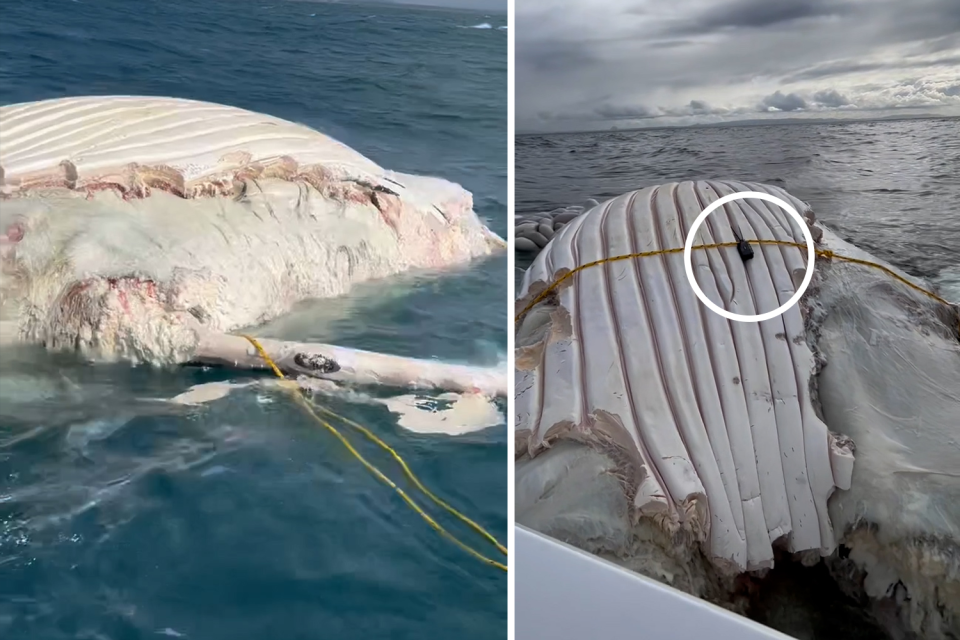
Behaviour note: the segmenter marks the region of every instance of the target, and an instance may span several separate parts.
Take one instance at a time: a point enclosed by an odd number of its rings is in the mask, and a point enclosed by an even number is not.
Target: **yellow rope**
[[[366,427],[343,416],[339,415],[320,405],[314,405],[316,409],[338,419],[359,431],[390,454],[403,470],[408,479],[423,493],[439,506],[464,523],[495,546],[503,555],[507,555],[509,551],[497,539],[475,522],[445,502],[434,494],[422,484],[399,454],[391,447]]]
[[[478,524],[452,507],[428,490],[414,474],[408,465],[396,451],[367,428],[353,421],[309,400],[299,386],[282,385],[291,391],[298,402],[318,423],[332,433],[344,446],[370,473],[393,489],[404,501],[413,510],[441,535],[472,556],[485,563],[505,571],[509,570],[506,565],[485,556],[467,545],[454,536],[428,514],[400,487],[360,454],[338,429],[317,414],[317,410],[341,421],[357,429],[369,439],[391,454],[401,467],[411,482],[434,502],[459,519],[496,546],[501,553],[507,556],[507,549],[493,536]],[[280,380],[287,380],[285,376],[255,337],[244,335]]]
[[[515,317],[515,323],[519,323],[523,316],[544,299],[561,284],[578,272],[594,266],[630,259],[652,257],[662,255],[684,253],[684,247],[666,249],[621,255],[598,260],[581,265],[566,273],[555,281],[537,296],[519,313]],[[815,249],[815,255],[824,258],[834,259],[877,269],[883,272],[911,288],[943,304],[950,306],[949,302],[936,294],[921,287],[903,277],[887,267],[874,262],[846,256],[824,249]],[[771,240],[749,240],[751,244],[789,246],[806,250],[806,244],[789,241]],[[736,247],[738,242],[718,243],[693,246],[690,250],[700,250],[731,247]]]

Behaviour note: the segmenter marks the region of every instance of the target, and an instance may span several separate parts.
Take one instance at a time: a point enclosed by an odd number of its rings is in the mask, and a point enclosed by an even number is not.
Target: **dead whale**
[[[233,333],[283,315],[301,300],[346,295],[354,284],[418,268],[444,269],[505,249],[506,243],[487,228],[474,211],[471,193],[443,179],[390,172],[335,140],[305,126],[237,108],[173,98],[112,96],[67,98],[0,107],[0,343],[25,342],[81,352],[91,358],[167,365],[190,362],[265,367],[252,346]],[[506,394],[504,372],[379,354],[333,346],[265,342],[272,358],[293,373],[391,384]]]
[[[824,560],[847,591],[872,599],[887,628],[926,638],[948,638],[960,633],[960,371],[957,309],[916,291],[880,270],[836,259],[817,259],[812,283],[799,304],[764,322],[733,322],[709,310],[696,297],[685,276],[682,253],[600,264],[583,270],[528,309],[549,285],[582,264],[621,255],[681,247],[694,220],[708,204],[732,192],[759,191],[781,198],[802,213],[817,248],[881,265],[923,289],[931,287],[841,240],[815,218],[810,207],[779,188],[751,183],[701,181],[659,185],[612,199],[567,222],[538,255],[517,290],[515,419],[517,521],[703,597],[727,603],[747,575],[763,575],[783,552],[810,564]],[[742,314],[766,313],[792,298],[806,268],[806,250],[792,246],[765,245],[745,262],[734,247],[691,252],[696,282],[715,305]],[[712,213],[698,233],[698,244],[764,240],[803,243],[802,228],[780,208],[758,200],[739,200]]]

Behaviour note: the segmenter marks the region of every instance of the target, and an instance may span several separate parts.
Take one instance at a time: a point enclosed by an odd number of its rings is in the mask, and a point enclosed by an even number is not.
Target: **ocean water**
[[[936,280],[953,299],[960,300],[960,118],[942,119],[684,128],[549,135],[521,135],[516,138],[516,214],[530,214],[583,203],[588,197],[600,201],[639,188],[668,181],[705,178],[756,181],[778,185],[811,205],[819,219],[856,245],[912,273]]]
[[[93,365],[24,348],[0,352],[0,639],[13,640],[184,638],[233,640],[271,638],[493,638],[506,636],[507,576],[471,558],[438,535],[283,395],[265,388],[243,388],[198,410],[171,410],[149,398],[169,398],[200,382],[250,380],[258,376],[196,369],[161,371],[118,365]],[[41,0],[4,3],[0,25],[0,104],[82,94],[168,95],[231,104],[304,123],[335,137],[392,170],[443,176],[473,191],[477,211],[501,235],[507,232],[507,40],[504,15],[383,5],[294,2]],[[310,303],[257,332],[292,339],[315,339],[398,354],[488,365],[504,362],[507,332],[507,259],[503,254],[450,273],[416,273],[364,286],[347,298]],[[428,487],[504,541],[507,527],[506,425],[456,437],[410,434],[382,407],[335,399],[330,408],[368,426],[396,448]],[[362,452],[396,480],[403,476],[387,456],[345,431]],[[483,552],[497,552],[434,507],[430,513]]]

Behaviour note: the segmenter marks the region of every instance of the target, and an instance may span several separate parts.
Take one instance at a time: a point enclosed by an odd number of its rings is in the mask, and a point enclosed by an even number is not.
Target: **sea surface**
[[[588,197],[600,201],[643,187],[674,180],[707,179],[731,179],[776,184],[812,206],[820,220],[854,244],[916,275],[935,280],[960,302],[960,118],[938,119],[686,128],[543,135],[519,135],[516,139],[516,215],[544,212],[560,207],[581,205]]]
[[[279,391],[249,386],[196,410],[177,410],[144,399],[169,398],[200,382],[251,380],[258,376],[197,369],[162,371],[118,365],[87,365],[72,358],[19,349],[0,352],[0,637],[4,640],[126,640],[165,637],[210,640],[424,638],[485,639],[506,637],[507,575],[473,559],[437,534]],[[84,94],[166,95],[225,103],[301,122],[333,136],[391,170],[443,176],[472,191],[477,212],[505,237],[507,230],[507,36],[505,15],[383,5],[260,1],[9,0],[0,11],[0,104]],[[258,329],[258,333],[482,365],[506,361],[508,260],[504,254],[449,273],[418,273],[364,286],[347,298],[305,304],[290,317]],[[333,399],[331,408],[369,427],[398,451],[426,486],[504,541],[507,528],[506,425],[454,437],[410,433],[381,406]],[[391,458],[346,429],[345,433],[365,455],[398,482],[403,477]],[[437,508],[428,509],[442,524],[494,558],[497,552]],[[372,397],[396,392],[365,389]]]

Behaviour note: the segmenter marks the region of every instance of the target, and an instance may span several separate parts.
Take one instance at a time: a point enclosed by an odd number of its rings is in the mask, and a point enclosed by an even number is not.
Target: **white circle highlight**
[[[777,317],[799,302],[811,282],[815,265],[815,257],[814,242],[809,229],[806,223],[794,207],[780,198],[766,193],[749,191],[750,192],[737,192],[724,196],[712,203],[701,212],[694,222],[686,238],[683,256],[686,276],[696,296],[710,309],[721,316],[730,320],[741,322],[760,322]],[[750,198],[754,198],[773,203],[783,209],[795,219],[799,224],[806,242],[808,259],[805,277],[793,297],[780,307],[770,312],[752,316],[733,313],[720,307],[707,298],[698,285],[693,275],[691,253],[693,242],[696,232],[710,213],[729,202]]]

